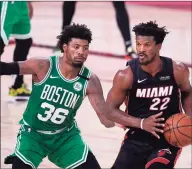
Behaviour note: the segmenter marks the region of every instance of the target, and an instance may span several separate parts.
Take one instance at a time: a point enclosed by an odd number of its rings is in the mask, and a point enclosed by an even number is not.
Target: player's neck
[[[155,58],[152,63],[150,63],[147,65],[142,65],[141,68],[146,72],[152,75],[153,76],[155,76],[157,72],[158,74],[159,70],[160,72],[162,68],[162,61],[160,57],[159,56]]]
[[[63,76],[68,79],[75,79],[73,78],[77,77],[78,74],[81,68],[76,68],[71,65],[72,64],[69,64],[66,58],[67,57],[62,57],[58,59],[60,60],[59,63],[59,68]]]

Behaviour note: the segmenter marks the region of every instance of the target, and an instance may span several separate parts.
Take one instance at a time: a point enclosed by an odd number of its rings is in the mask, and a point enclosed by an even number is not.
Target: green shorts
[[[27,39],[31,37],[30,33],[31,27],[29,14],[28,9],[28,5],[26,1],[18,1],[14,2],[8,1],[1,1],[0,4],[1,21],[0,24],[1,29],[0,30],[0,36],[6,46],[8,43],[9,38],[11,35],[18,39]]]
[[[80,165],[86,161],[89,149],[89,148],[86,143],[82,140],[79,129],[78,129],[76,125],[75,125],[71,128],[65,129],[59,133],[55,134],[43,134],[38,131],[32,130],[29,126],[23,125],[22,124],[19,133],[17,137],[17,141],[15,150],[14,154],[19,158],[25,163],[29,165],[33,168],[36,169],[45,157],[49,157],[47,158],[56,165],[61,168],[67,169],[69,168],[71,169],[76,167]]]

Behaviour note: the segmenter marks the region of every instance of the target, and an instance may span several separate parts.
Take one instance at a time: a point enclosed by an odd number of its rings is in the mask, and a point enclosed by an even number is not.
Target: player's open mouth
[[[140,59],[144,59],[146,56],[142,54],[140,55],[138,55]]]

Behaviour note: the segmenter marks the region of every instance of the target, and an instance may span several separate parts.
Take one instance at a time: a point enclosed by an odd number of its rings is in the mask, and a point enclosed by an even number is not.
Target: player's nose
[[[140,54],[141,53],[144,53],[146,51],[144,46],[142,44],[139,49]]]

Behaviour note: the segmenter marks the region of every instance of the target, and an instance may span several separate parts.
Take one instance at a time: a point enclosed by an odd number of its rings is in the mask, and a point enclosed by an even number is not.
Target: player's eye
[[[80,47],[77,45],[75,45],[74,48],[77,49]]]
[[[84,47],[84,50],[88,50],[88,47]]]

